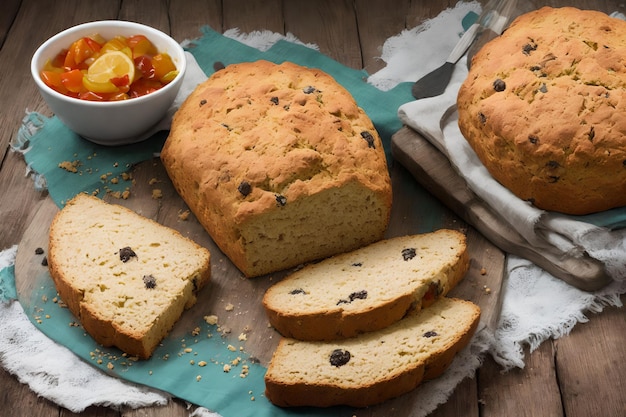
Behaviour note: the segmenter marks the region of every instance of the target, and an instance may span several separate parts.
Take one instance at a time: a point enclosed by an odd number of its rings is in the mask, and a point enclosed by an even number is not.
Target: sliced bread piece
[[[210,252],[173,230],[121,206],[106,203],[96,197],[80,194],[67,203],[55,217],[50,227],[48,263],[50,273],[61,298],[95,341],[105,346],[115,346],[130,355],[144,359],[150,357],[159,343],[168,333],[185,309],[196,302],[196,292],[208,282],[210,275]]]
[[[480,314],[479,307],[468,301],[450,298],[442,298],[427,308],[413,312],[400,321],[387,328],[339,341],[301,341],[282,337],[265,374],[266,396],[272,403],[281,407],[300,406],[326,407],[336,405],[363,407],[373,405],[413,390],[423,381],[437,377],[447,369],[457,352],[468,344],[478,325]]]
[[[401,319],[412,309],[419,309],[446,295],[462,278],[468,270],[469,262],[465,235],[457,231],[444,229],[429,233],[405,236],[384,240],[345,254],[338,255],[314,264],[309,264],[269,288],[264,296],[263,303],[271,325],[283,336],[301,340],[331,340],[352,337],[360,333],[381,329]]]

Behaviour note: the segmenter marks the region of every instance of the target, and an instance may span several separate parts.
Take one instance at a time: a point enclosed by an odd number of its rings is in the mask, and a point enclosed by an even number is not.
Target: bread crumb
[[[69,172],[74,173],[78,172],[77,168],[80,164],[80,161],[76,160],[74,161],[65,161],[61,162],[58,164],[59,168],[65,169],[65,170]]]
[[[202,376],[201,375],[197,375],[196,377],[196,381],[199,382],[201,380]]]
[[[212,325],[216,325],[218,322],[218,316],[214,315],[206,315],[208,316],[204,316],[204,319],[207,324]]]
[[[184,221],[188,220],[188,219],[190,215],[190,210],[184,210],[186,211],[179,212],[178,217],[179,220]]]
[[[228,348],[228,350],[233,352],[237,350],[234,346],[229,344],[227,348]]]
[[[484,268],[481,268],[480,273],[482,275],[486,275],[487,273],[487,272],[486,268],[482,267]]]
[[[223,372],[227,373],[230,372],[231,368],[231,365],[227,364],[224,364],[223,368]]]
[[[112,362],[108,362],[107,364],[107,368],[110,370],[114,369],[114,364]]]
[[[241,333],[238,337],[238,340],[241,341],[246,341],[247,339],[247,335],[245,333]]]
[[[192,336],[197,336],[199,335],[201,330],[200,327],[195,327],[192,331],[192,333],[191,331]]]
[[[153,178],[150,179],[148,183],[149,185],[153,185],[161,181],[157,180],[159,179],[153,177]]]
[[[198,361],[198,366],[203,367],[204,367],[208,364],[207,363],[206,361],[200,361],[199,363]]]
[[[234,309],[234,305],[232,303],[228,303],[225,307],[224,309],[227,311],[233,311]]]
[[[163,197],[162,190],[160,189],[153,189],[152,192],[152,198],[155,199],[159,199]]]

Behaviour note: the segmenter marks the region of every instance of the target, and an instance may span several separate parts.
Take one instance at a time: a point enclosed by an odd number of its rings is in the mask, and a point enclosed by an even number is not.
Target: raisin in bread
[[[592,213],[626,205],[626,99],[626,66],[618,64],[624,60],[626,39],[626,22],[599,12],[566,7],[562,8],[545,7],[518,17],[501,36],[488,43],[474,56],[469,73],[459,92],[457,101],[460,130],[492,176],[519,197],[542,209],[577,215]]]
[[[376,404],[413,390],[423,381],[438,377],[447,369],[457,352],[467,345],[478,325],[480,314],[479,307],[468,301],[443,297],[427,308],[412,313],[400,321],[382,330],[363,334],[353,338],[333,342],[301,341],[282,337],[265,374],[266,397],[277,406],[309,406],[326,407],[336,405],[346,405],[362,407]]]
[[[265,61],[231,65],[217,72],[193,91],[174,116],[170,132],[161,154],[161,159],[176,189],[218,246],[246,276],[253,277],[296,266],[302,263],[354,249],[382,238],[388,225],[392,199],[390,179],[382,142],[370,119],[345,89],[324,72],[288,63],[278,65]]]
[[[422,308],[448,293],[462,278],[468,270],[469,260],[465,235],[457,231],[444,229],[433,232],[386,239],[348,253],[338,255],[304,267],[269,288],[264,296],[263,304],[271,325],[284,336],[302,340],[329,340],[351,337],[363,332],[381,329],[401,319],[409,310]]]
[[[197,291],[210,279],[210,255],[208,251],[175,231],[142,216],[124,207],[106,203],[96,197],[80,194],[67,203],[55,217],[50,227],[48,263],[50,273],[61,298],[95,341],[105,346],[115,346],[132,356],[147,359],[180,317],[183,311],[195,303]]]

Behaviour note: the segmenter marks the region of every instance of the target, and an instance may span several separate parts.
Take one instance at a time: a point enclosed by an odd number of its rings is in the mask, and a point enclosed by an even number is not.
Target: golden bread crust
[[[621,64],[626,56],[626,22],[596,11],[583,11],[571,7],[557,8],[545,7],[521,16],[499,37],[488,43],[475,55],[467,78],[461,87],[457,99],[460,129],[491,175],[520,198],[532,202],[537,208],[577,215],[592,213],[626,205],[626,68]]]

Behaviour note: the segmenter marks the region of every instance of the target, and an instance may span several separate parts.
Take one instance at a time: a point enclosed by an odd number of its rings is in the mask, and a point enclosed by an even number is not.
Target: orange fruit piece
[[[134,63],[130,57],[121,51],[111,50],[113,51],[108,51],[97,58],[89,67],[86,75],[90,82],[98,84],[103,84],[107,83],[113,78],[119,78],[128,75],[129,80],[134,80],[135,72],[135,67]]]

